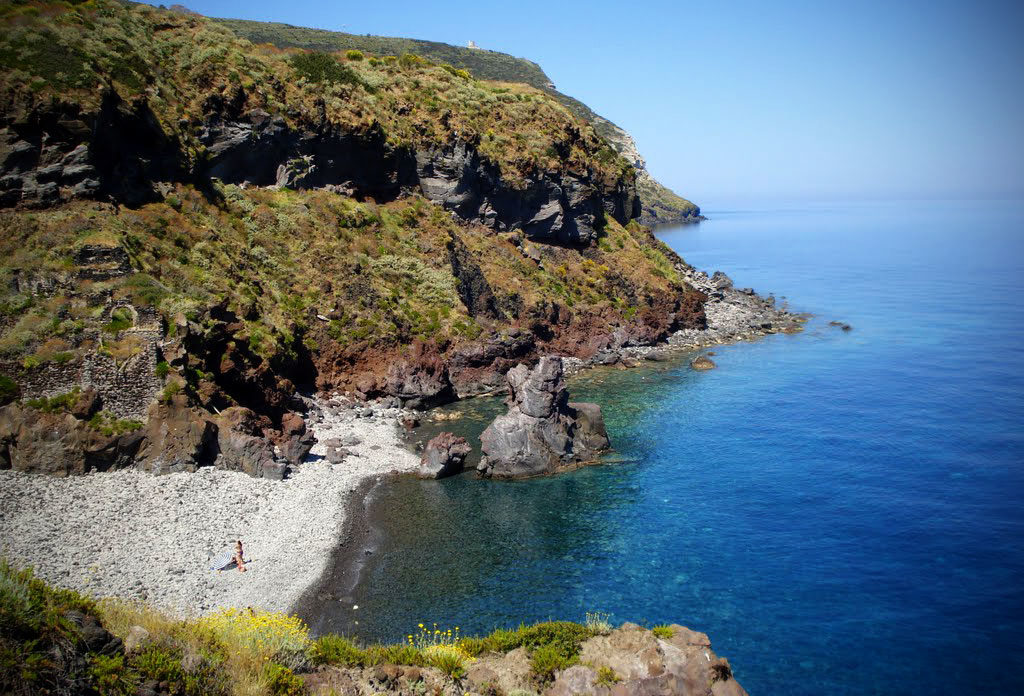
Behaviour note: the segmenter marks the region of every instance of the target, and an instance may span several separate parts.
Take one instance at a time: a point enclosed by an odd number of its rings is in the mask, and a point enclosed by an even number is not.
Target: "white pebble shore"
[[[350,495],[366,478],[416,468],[419,459],[402,445],[394,418],[328,418],[312,427],[319,440],[309,462],[302,464],[286,481],[273,481],[206,467],[197,472],[154,476],[134,469],[64,478],[0,471],[0,553],[17,566],[32,566],[44,580],[98,597],[111,596],[142,599],[182,617],[225,607],[255,607],[273,611],[289,611],[308,587],[318,580],[340,540]],[[248,572],[209,570],[209,560],[237,540],[243,539]],[[324,439],[356,435],[361,441],[343,463],[333,465],[322,458]]]

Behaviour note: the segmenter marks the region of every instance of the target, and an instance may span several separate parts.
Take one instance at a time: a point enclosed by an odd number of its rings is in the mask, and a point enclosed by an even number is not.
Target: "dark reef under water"
[[[954,215],[953,204],[888,203],[866,206],[803,206],[784,211],[719,212],[703,225],[663,230],[660,235],[697,267],[725,269],[740,284],[789,296],[796,309],[817,313],[804,334],[716,348],[717,370],[694,373],[684,358],[625,371],[601,368],[571,379],[572,398],[601,403],[615,449],[611,463],[548,478],[510,483],[478,480],[471,474],[434,482],[400,477],[375,488],[368,510],[378,540],[352,593],[322,600],[310,615],[316,630],[351,630],[366,639],[398,639],[423,621],[461,627],[463,634],[547,618],[583,620],[586,611],[610,611],[614,621],[678,622],[706,632],[751,694],[1022,693],[1024,673],[1018,650],[1024,636],[1024,299],[1024,205],[988,203],[967,217]],[[474,437],[503,406],[493,397],[455,404],[463,418],[429,426]],[[849,334],[827,324],[832,318],[854,325]]]

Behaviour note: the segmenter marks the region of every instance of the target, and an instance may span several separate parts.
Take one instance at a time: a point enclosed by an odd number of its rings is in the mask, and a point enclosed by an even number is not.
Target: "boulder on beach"
[[[692,369],[702,371],[716,368],[716,364],[709,358],[703,355],[695,358],[691,361],[690,365]]]
[[[457,436],[450,432],[442,432],[429,441],[422,455],[418,472],[421,478],[437,479],[459,473],[463,468],[464,463],[472,448],[464,438]]]
[[[505,375],[509,392],[509,411],[492,422],[480,436],[484,456],[477,468],[483,475],[498,478],[520,478],[553,473],[562,469],[594,461],[601,451],[608,449],[610,445],[599,405],[590,403],[570,403],[564,381],[562,361],[560,357],[544,357],[532,371],[526,365],[520,364]]]

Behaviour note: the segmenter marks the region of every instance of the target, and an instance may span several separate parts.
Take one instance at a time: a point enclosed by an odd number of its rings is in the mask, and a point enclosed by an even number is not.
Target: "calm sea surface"
[[[699,268],[725,270],[740,285],[786,297],[794,309],[817,314],[805,333],[715,349],[718,370],[696,374],[682,360],[629,371],[602,369],[570,381],[573,398],[602,404],[618,463],[520,483],[492,483],[464,476],[438,482],[403,480],[380,489],[372,509],[384,535],[352,600],[321,613],[316,629],[353,625],[365,639],[398,639],[422,621],[461,626],[464,633],[550,618],[581,620],[588,611],[609,611],[614,621],[677,622],[707,632],[750,694],[1024,693],[1024,274],[1024,204],[1003,202],[888,202],[873,204],[709,211],[709,222],[660,231],[661,238]],[[493,398],[456,405],[465,417],[446,426],[474,437],[502,406]],[[853,325],[849,334],[826,325],[834,318]]]

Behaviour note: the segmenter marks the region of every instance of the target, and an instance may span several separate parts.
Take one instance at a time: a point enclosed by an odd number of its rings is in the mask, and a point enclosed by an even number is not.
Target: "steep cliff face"
[[[277,186],[298,189],[327,189],[384,202],[415,191],[469,221],[480,223],[498,231],[522,230],[530,239],[563,244],[588,245],[596,241],[606,214],[623,225],[640,213],[633,179],[596,179],[591,173],[535,172],[521,188],[508,186],[497,166],[482,156],[473,142],[457,141],[413,148],[392,146],[380,128],[357,133],[323,120],[292,126],[283,118],[257,109],[229,121],[208,113],[195,135],[205,149],[205,160],[194,164],[179,139],[168,135],[162,129],[144,99],[127,106],[115,92],[108,91],[97,112],[84,112],[77,104],[41,104],[0,130],[0,206],[44,207],[79,198],[100,198],[133,206],[161,199],[160,184],[190,182],[202,183],[210,178],[245,186]],[[570,130],[566,148],[576,146],[579,132]]]
[[[594,114],[592,121],[596,131],[608,140],[617,153],[629,162],[636,171],[637,196],[642,203],[638,221],[645,225],[653,225],[673,223],[693,223],[703,220],[699,206],[683,198],[655,180],[647,170],[645,160],[640,154],[632,137],[625,131],[613,123]]]
[[[325,51],[356,49],[380,55],[413,53],[466,70],[479,79],[525,83],[545,92],[591,126],[620,155],[637,169],[637,195],[641,203],[640,222],[645,225],[696,222],[702,219],[699,207],[662,185],[648,172],[632,138],[625,130],[595,113],[582,102],[558,91],[540,66],[531,61],[494,51],[460,47],[436,42],[401,38],[351,34],[317,29],[311,29],[276,23],[229,19],[216,19],[215,21],[229,28],[238,35],[256,43],[265,43],[286,48],[293,47]]]

